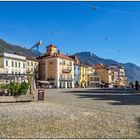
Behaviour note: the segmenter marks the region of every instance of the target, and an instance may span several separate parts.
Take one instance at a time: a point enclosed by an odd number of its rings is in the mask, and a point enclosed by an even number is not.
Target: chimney
[[[67,54],[66,52],[66,56],[69,56],[68,52]]]

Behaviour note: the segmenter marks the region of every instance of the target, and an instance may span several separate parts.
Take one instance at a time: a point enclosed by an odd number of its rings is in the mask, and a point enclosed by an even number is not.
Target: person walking
[[[139,90],[139,82],[137,81],[135,81],[135,90]]]

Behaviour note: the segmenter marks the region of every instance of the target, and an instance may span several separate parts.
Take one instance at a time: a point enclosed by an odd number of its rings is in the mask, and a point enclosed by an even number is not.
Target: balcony
[[[30,70],[27,70],[26,73],[29,74],[34,72]]]
[[[70,78],[60,77],[60,81],[73,81],[75,79],[73,79],[69,77]]]
[[[71,69],[62,69],[62,72],[65,73],[70,73],[71,71]]]

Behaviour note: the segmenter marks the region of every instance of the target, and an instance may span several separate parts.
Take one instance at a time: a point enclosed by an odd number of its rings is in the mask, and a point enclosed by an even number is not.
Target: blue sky
[[[0,37],[10,43],[19,45],[25,47],[29,48],[33,46],[37,40],[42,40],[43,43],[39,50],[44,53],[46,45],[52,44],[56,45],[63,53],[67,53],[72,54],[76,52],[88,51],[92,52],[101,57],[106,58],[113,59],[123,63],[128,62],[132,62],[140,66],[140,26],[140,2],[101,2],[96,2],[0,2]],[[94,11],[93,7],[97,7]]]

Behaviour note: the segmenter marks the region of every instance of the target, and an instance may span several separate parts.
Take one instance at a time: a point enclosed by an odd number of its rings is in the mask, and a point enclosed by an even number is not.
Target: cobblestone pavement
[[[124,89],[120,90],[112,89],[93,89],[89,88],[87,89],[47,89],[46,92],[44,101],[32,102],[14,103],[0,104],[0,138],[140,138],[140,94],[129,90]],[[37,96],[37,91],[35,91],[35,96]]]

